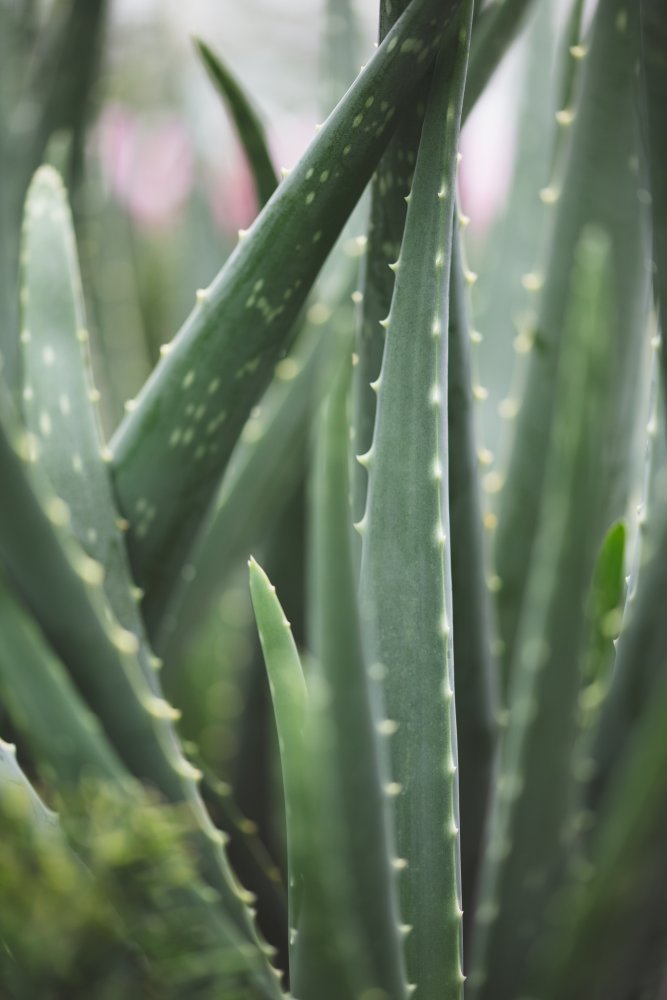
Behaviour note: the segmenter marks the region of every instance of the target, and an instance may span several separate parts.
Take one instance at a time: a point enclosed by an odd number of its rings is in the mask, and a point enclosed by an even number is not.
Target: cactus
[[[665,13],[655,0],[570,3],[561,35],[552,42],[552,3],[523,0],[381,0],[378,48],[354,81],[362,33],[349,0],[328,0],[325,11],[323,102],[326,109],[350,85],[294,169],[278,181],[254,104],[209,45],[197,40],[197,52],[236,126],[255,183],[259,213],[111,434],[101,390],[129,379],[97,350],[95,321],[87,322],[83,292],[110,255],[103,240],[94,259],[86,253],[85,119],[107,4],[4,5],[0,0],[0,327],[0,815],[0,976],[4,997],[196,997],[226,1000],[557,1000],[660,1000],[667,980],[665,767],[667,542],[662,314],[666,295],[664,157]],[[459,130],[509,44],[530,16],[524,123],[511,195],[491,236],[472,226],[464,247],[466,186],[458,188]],[[478,440],[479,369],[503,397],[514,360],[506,327],[523,302],[516,389],[500,408],[512,456],[506,469]],[[74,212],[53,162],[64,156]],[[368,237],[359,237],[369,184]],[[467,259],[483,274],[477,295]]]

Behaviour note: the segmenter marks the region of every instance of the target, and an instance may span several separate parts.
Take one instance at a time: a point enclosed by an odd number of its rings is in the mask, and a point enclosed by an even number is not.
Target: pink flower
[[[159,124],[146,124],[127,107],[117,104],[105,109],[98,124],[98,145],[103,176],[113,197],[123,206],[138,225],[147,228],[162,228],[168,226],[178,214],[192,189],[194,178],[193,153],[189,137],[181,121],[173,115],[163,119]]]
[[[514,164],[516,140],[516,117],[513,113],[511,90],[502,76],[490,85],[474,110],[461,136],[462,161],[459,176],[459,182],[462,211],[471,218],[471,231],[484,235],[503,208],[511,182]]]
[[[258,213],[258,207],[252,175],[242,148],[235,138],[233,152],[227,151],[227,161],[214,169],[209,184],[209,198],[215,220],[222,231],[235,234],[238,229],[248,228]],[[284,116],[276,128],[269,130],[268,143],[274,163],[289,169],[294,166],[315,135],[315,123],[305,118]]]
[[[229,161],[213,170],[209,182],[209,198],[215,222],[221,231],[235,234],[237,230],[248,228],[257,215],[258,207],[254,183],[247,161],[241,149],[237,149]]]

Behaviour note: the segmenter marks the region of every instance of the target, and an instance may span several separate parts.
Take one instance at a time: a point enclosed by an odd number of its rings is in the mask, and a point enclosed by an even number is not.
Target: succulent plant
[[[41,25],[45,42],[29,76],[16,73],[14,48],[34,42],[39,23],[32,5],[0,4],[0,40],[13,86],[0,105],[0,361],[0,728],[0,795],[0,992],[7,997],[197,997],[317,1000],[452,1000],[661,999],[667,988],[666,862],[667,808],[667,487],[664,442],[665,363],[659,328],[667,294],[667,8],[657,0],[597,0],[588,19],[581,0],[571,0],[563,28],[554,32],[552,0],[381,0],[378,49],[350,84],[357,30],[349,0],[327,0],[327,103],[349,85],[293,171],[277,178],[260,115],[222,59],[202,41],[197,50],[238,131],[256,187],[259,214],[194,307],[107,441],[102,427],[77,229],[51,141],[60,129],[70,135],[66,173],[77,193],[87,110],[107,5],[70,0]],[[535,44],[514,188],[485,260],[476,297],[457,185],[460,129],[525,22]],[[234,789],[190,738],[188,698],[202,696],[182,665],[245,561],[263,672],[255,671],[229,626],[223,636],[228,701],[244,686],[252,693],[235,731],[241,768]],[[479,315],[505,382],[514,367],[517,387],[498,403],[508,457],[495,459],[480,441]],[[284,855],[235,803],[261,775]],[[295,505],[307,520],[303,561],[289,539],[279,560],[270,554]],[[294,629],[286,617],[285,563],[298,595]],[[536,261],[518,289],[506,283],[532,254]],[[266,681],[274,719],[259,713]],[[204,647],[209,672],[219,670],[212,644]],[[185,693],[182,715],[164,691]],[[40,110],[20,123],[21,100]],[[541,191],[525,189],[546,166]],[[556,74],[540,80],[540,57]],[[529,148],[534,125],[544,149]]]

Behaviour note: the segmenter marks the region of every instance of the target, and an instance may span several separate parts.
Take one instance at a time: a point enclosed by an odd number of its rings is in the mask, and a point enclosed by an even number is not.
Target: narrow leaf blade
[[[129,548],[136,579],[148,592],[144,610],[150,631],[156,626],[235,443],[253,404],[266,386],[311,284],[361,193],[389,137],[397,107],[410,93],[405,80],[417,82],[426,69],[458,0],[448,0],[444,10],[436,0],[412,0],[405,13],[318,134],[308,151],[284,182],[208,290],[201,295],[196,308],[138,398],[136,409],[126,418],[112,441],[114,480],[120,506],[130,523]]]
[[[241,86],[219,56],[203,40],[195,39],[196,48],[203,63],[218,92],[228,106],[248,160],[253,175],[259,206],[263,207],[270,199],[278,185],[278,181],[268,148],[264,127]]]

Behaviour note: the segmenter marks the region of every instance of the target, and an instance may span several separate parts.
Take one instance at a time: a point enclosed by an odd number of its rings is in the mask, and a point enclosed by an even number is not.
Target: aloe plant
[[[7,996],[187,996],[250,1000],[498,1000],[663,997],[667,975],[664,768],[667,724],[664,424],[665,148],[660,122],[667,92],[667,14],[655,0],[597,0],[586,19],[581,1],[572,0],[562,32],[551,31],[552,5],[521,0],[381,0],[378,47],[353,81],[360,31],[349,0],[329,0],[326,10],[324,104],[348,88],[292,172],[278,180],[261,114],[220,55],[202,41],[196,48],[235,125],[255,184],[259,212],[186,321],[107,441],[100,404],[105,383],[79,265],[84,126],[107,6],[73,2],[53,7],[33,74],[19,74],[17,54],[37,37],[37,11],[1,3],[4,88],[0,105],[0,198],[0,483],[0,981]],[[459,131],[525,21],[530,52],[526,122],[508,206],[483,251],[465,234],[466,188],[459,189]],[[516,387],[501,405],[510,458],[488,458],[480,370],[506,395],[519,272],[524,270]],[[250,802],[248,779],[268,796],[262,817],[243,817],[233,796]],[[38,109],[9,155],[17,120],[13,97]],[[278,535],[297,496],[299,544]],[[476,297],[468,256],[486,269]],[[53,163],[68,148],[67,189]],[[252,714],[267,693],[274,718]],[[213,681],[202,691],[197,656]],[[370,187],[367,238],[359,232]],[[215,707],[226,713],[211,735]]]

